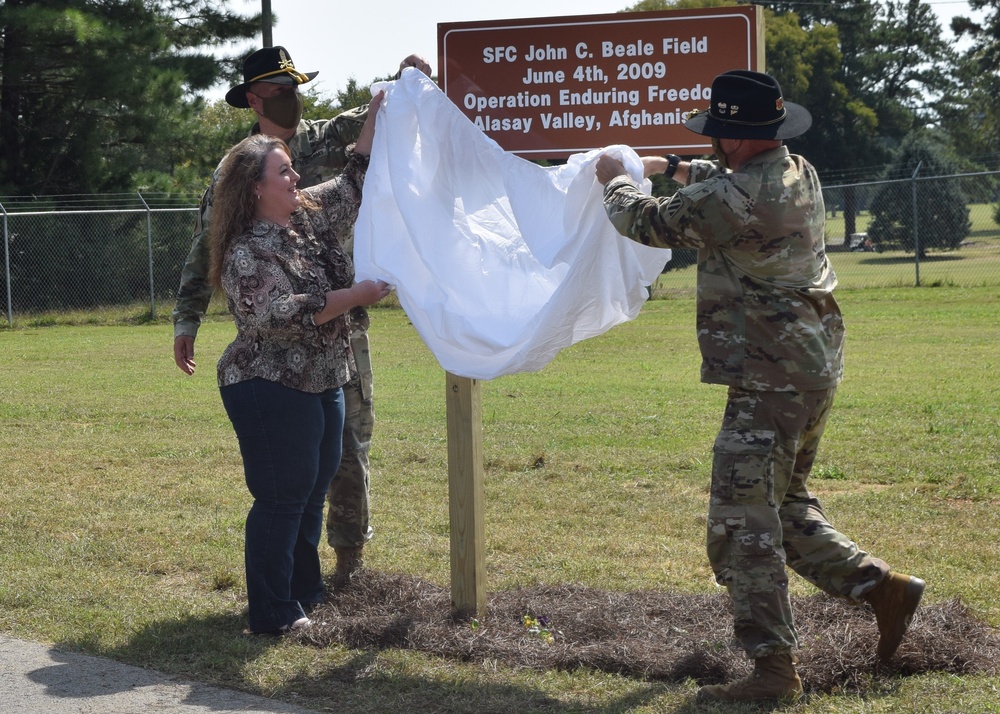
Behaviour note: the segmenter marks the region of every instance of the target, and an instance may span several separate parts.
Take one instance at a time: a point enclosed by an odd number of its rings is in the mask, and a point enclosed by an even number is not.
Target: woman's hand
[[[356,306],[368,306],[378,302],[389,295],[392,289],[388,283],[380,280],[375,281],[365,280],[355,284],[351,289],[355,292]]]
[[[392,288],[388,283],[380,280],[375,281],[365,280],[354,284],[349,288],[327,291],[326,296],[326,303],[323,309],[313,315],[314,324],[321,325],[346,312],[355,307],[371,305],[386,297],[391,292]]]
[[[384,98],[384,91],[380,91],[372,100],[368,106],[367,115],[366,119],[354,148],[355,152],[366,156],[370,155],[374,137],[376,116]]]

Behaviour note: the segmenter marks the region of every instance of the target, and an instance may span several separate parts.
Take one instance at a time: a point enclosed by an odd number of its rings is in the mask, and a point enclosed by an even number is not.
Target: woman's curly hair
[[[225,157],[219,167],[211,198],[210,239],[210,260],[209,281],[217,288],[221,287],[221,281],[224,256],[231,242],[251,229],[256,201],[255,184],[262,179],[267,157],[273,150],[280,149],[290,156],[290,152],[285,142],[275,137],[257,134],[243,140],[233,147]]]

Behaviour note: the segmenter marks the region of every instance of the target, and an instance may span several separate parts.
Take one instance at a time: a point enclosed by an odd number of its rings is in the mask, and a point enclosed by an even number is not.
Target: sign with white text
[[[704,9],[438,24],[439,82],[444,92],[469,118],[505,149],[531,159],[557,158],[611,144],[627,144],[640,152],[711,153],[711,141],[682,127],[688,111],[708,109],[713,77],[732,68],[763,71],[763,19],[758,5]]]

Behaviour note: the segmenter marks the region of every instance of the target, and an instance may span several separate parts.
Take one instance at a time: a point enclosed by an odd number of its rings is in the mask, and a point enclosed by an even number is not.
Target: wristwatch
[[[663,173],[664,176],[669,179],[673,178],[681,159],[677,154],[669,154],[665,157],[668,163],[667,167]]]

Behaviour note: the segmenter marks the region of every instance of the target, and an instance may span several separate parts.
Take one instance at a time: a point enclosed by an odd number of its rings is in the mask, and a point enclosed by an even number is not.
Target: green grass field
[[[316,649],[284,640],[243,636],[242,527],[249,503],[234,435],[218,396],[213,365],[234,331],[221,316],[204,325],[197,344],[198,373],[188,379],[172,363],[170,325],[68,325],[0,329],[0,631],[332,712],[500,711],[549,712],[694,712],[694,682],[652,682],[592,670],[538,671],[507,668],[494,662],[453,661],[405,650]],[[699,384],[692,296],[667,290],[633,321],[565,350],[544,371],[483,382],[487,589],[495,592],[540,583],[577,583],[597,589],[715,593],[703,544],[711,449],[725,397],[723,388]],[[848,327],[847,370],[811,482],[832,521],[867,550],[928,581],[927,604],[959,598],[992,627],[1000,627],[996,561],[1000,551],[1000,287],[942,287],[841,290]],[[372,321],[378,419],[373,455],[374,536],[367,564],[378,571],[411,574],[447,587],[450,570],[444,374],[399,309],[377,308]],[[887,676],[875,695],[825,693],[786,710],[799,712],[998,712],[999,676]],[[793,596],[813,594],[811,586],[793,576]],[[325,565],[332,570],[332,553],[322,545]],[[761,711],[747,707],[711,711]]]

